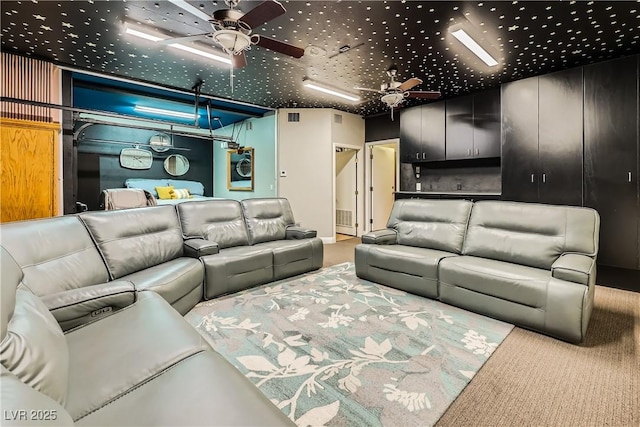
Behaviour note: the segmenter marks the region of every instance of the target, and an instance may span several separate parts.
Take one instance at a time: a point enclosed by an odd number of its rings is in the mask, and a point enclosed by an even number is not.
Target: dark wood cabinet
[[[583,103],[582,98],[583,84],[582,69],[576,68],[510,83],[502,86],[502,124],[503,128],[502,157],[502,189],[503,199],[511,200],[582,206]]]
[[[422,123],[422,115],[421,106],[401,110],[400,116],[400,161],[404,163],[409,163],[421,161],[422,151],[421,131]]]
[[[400,117],[400,161],[406,163],[412,163],[445,160],[445,102],[438,102],[417,107],[408,108],[402,111]]]
[[[501,156],[501,101],[499,89],[493,89],[475,94],[473,98],[473,152],[475,158],[496,158]]]
[[[582,206],[583,140],[583,68],[574,68],[541,76],[538,79],[538,156],[539,162],[538,171],[539,201],[544,203]]]
[[[466,159],[474,157],[474,124],[473,95],[454,98],[446,101],[446,160]]]
[[[503,200],[522,201],[538,201],[538,179],[537,175],[538,159],[538,78],[530,78],[501,85],[502,123],[502,196]]]
[[[453,160],[500,157],[500,91],[496,89],[472,95],[455,98],[446,101],[446,160]]]
[[[445,102],[435,102],[437,103],[426,104],[421,107],[422,117],[422,126],[421,130],[422,138],[422,161],[436,161],[445,160]]]
[[[638,178],[639,169],[638,160],[638,55],[585,66],[584,69],[584,174],[585,196],[584,205],[597,209],[601,218],[599,263],[610,266],[636,269],[640,267],[639,252],[639,221],[640,216]]]

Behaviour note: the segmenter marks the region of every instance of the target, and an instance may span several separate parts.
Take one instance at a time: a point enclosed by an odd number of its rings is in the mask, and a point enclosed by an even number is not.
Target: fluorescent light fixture
[[[474,40],[464,29],[461,28],[451,31],[451,34],[469,49],[484,62],[489,66],[494,66],[498,65],[498,61],[492,57],[489,53]]]
[[[208,51],[178,43],[171,43],[173,44],[168,44],[168,46],[210,59],[230,65],[232,64],[231,58],[221,53],[219,54],[213,51]],[[157,32],[146,29],[136,28],[131,23],[126,23],[125,33],[151,41],[156,42],[168,39],[168,37]]]
[[[360,101],[360,97],[323,84],[314,81],[309,79],[303,79],[303,85],[308,88],[331,95],[339,97],[347,100],[352,102],[356,102]]]
[[[134,108],[135,111],[156,114],[175,117],[189,119],[194,119],[194,113],[189,113],[176,111],[157,108],[144,106],[140,106],[136,105]],[[201,116],[198,113],[197,117]]]
[[[183,0],[168,0],[168,1],[181,8],[187,12],[193,15],[198,17],[206,22],[207,22],[212,18],[210,16],[198,8],[190,4]]]

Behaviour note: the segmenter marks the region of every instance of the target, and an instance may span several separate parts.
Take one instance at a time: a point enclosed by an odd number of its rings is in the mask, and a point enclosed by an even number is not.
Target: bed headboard
[[[169,179],[154,179],[130,178],[124,181],[124,186],[127,188],[137,188],[145,190],[151,193],[157,198],[158,196],[155,187],[173,186],[176,189],[185,189],[189,190],[190,194],[204,196],[204,188],[203,183],[196,181]]]

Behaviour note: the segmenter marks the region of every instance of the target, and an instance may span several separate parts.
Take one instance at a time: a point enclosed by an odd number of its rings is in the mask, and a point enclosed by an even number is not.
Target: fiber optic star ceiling
[[[640,52],[640,3],[617,1],[456,2],[380,1],[284,1],[285,14],[255,29],[255,33],[306,48],[306,55],[296,59],[256,46],[247,52],[247,67],[234,70],[234,85],[230,85],[229,67],[210,60],[125,34],[123,22],[128,21],[180,37],[212,31],[209,24],[167,1],[1,1],[2,51],[28,55],[81,69],[188,90],[201,78],[204,82],[202,93],[273,108],[290,107],[330,107],[367,116],[386,110],[376,93],[360,92],[364,100],[358,104],[344,103],[333,98],[304,88],[302,84],[304,76],[355,93],[354,86],[377,88],[388,80],[385,71],[390,64],[397,64],[401,81],[417,76],[425,81],[415,90],[440,90],[445,98],[493,87],[504,82]],[[450,35],[447,28],[460,23],[472,27],[498,56],[499,65],[490,69]],[[189,1],[207,14],[228,7],[221,1]],[[238,8],[245,13],[257,6],[259,2],[241,1]],[[408,106],[426,101],[410,100]]]

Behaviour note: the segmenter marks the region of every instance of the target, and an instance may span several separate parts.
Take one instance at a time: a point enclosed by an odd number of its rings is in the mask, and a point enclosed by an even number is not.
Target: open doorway
[[[399,143],[398,139],[388,140],[366,143],[366,151],[367,155],[366,168],[367,169],[366,180],[367,193],[365,210],[366,216],[367,232],[385,228],[395,199],[395,193],[399,179],[398,154],[398,147]]]
[[[349,146],[338,144],[334,144],[334,219],[335,241],[345,240],[356,237],[362,234],[362,220],[360,219],[363,210],[362,191],[363,182],[362,175],[362,168],[359,164],[361,148],[356,146]]]

